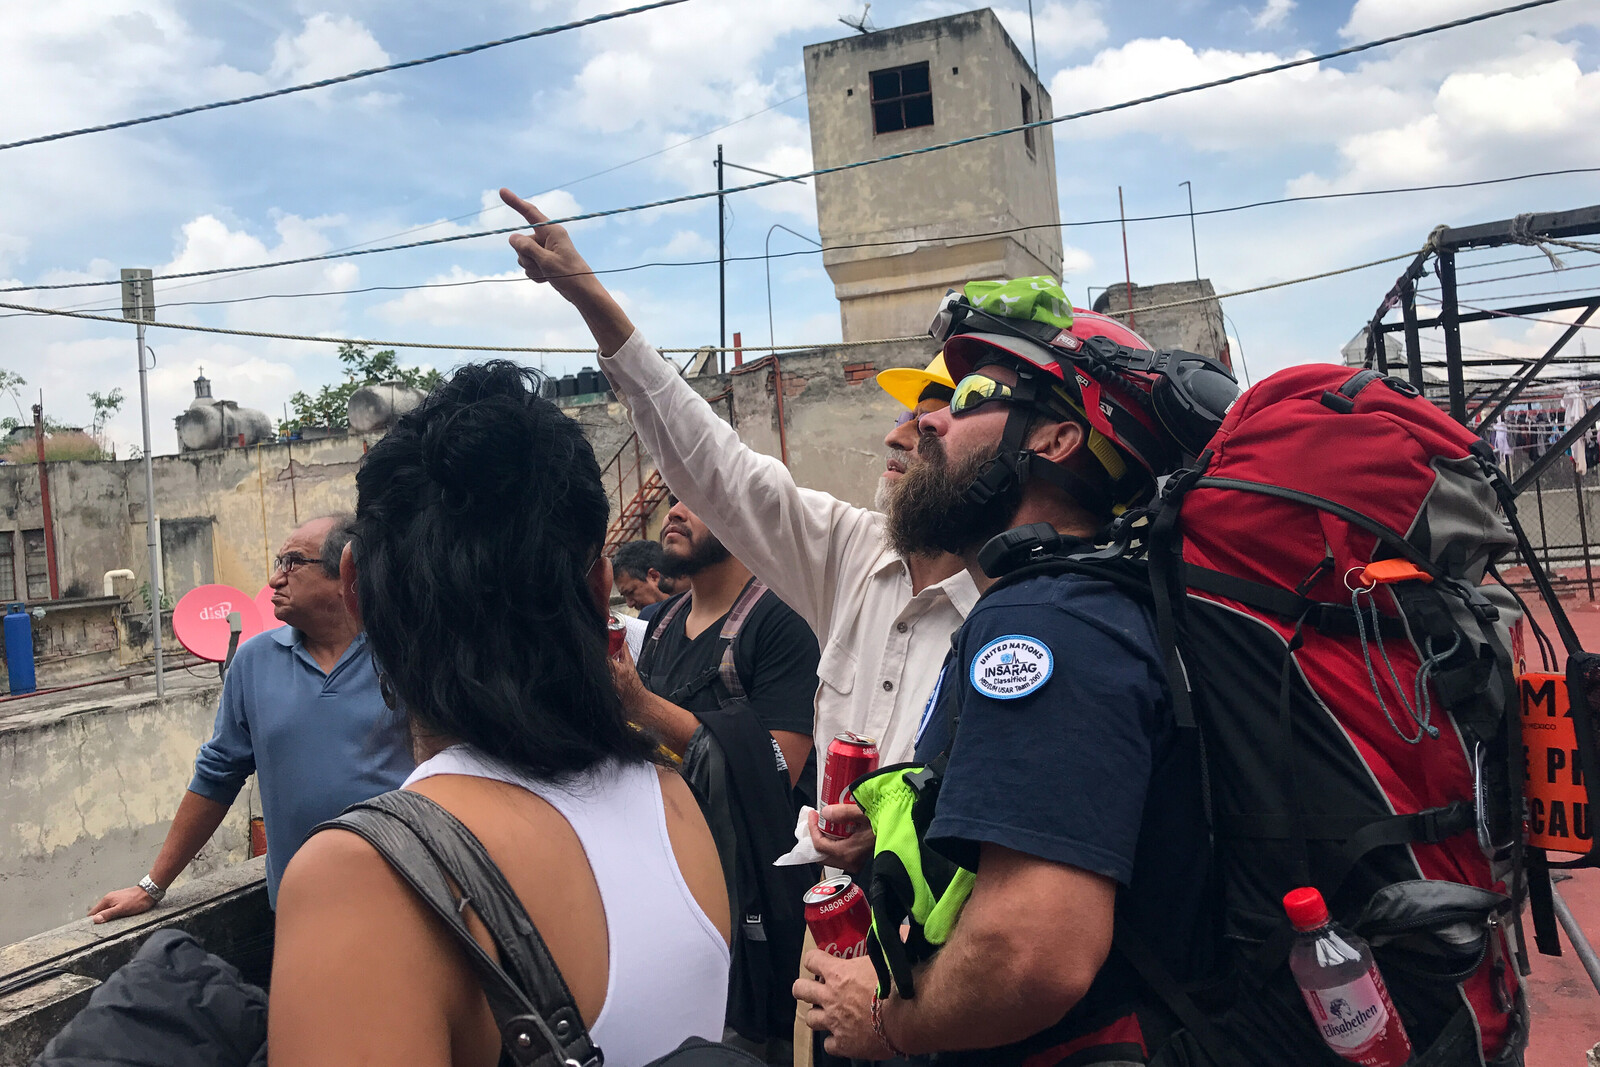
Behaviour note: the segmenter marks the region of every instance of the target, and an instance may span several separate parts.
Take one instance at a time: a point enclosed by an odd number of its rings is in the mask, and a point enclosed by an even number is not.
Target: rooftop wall
[[[105,892],[135,884],[153,862],[192,774],[195,753],[212,731],[220,688],[214,666],[170,672],[165,702],[156,701],[150,677],[0,703],[0,946],[80,918]],[[235,802],[223,826],[178,882],[249,858],[248,817],[256,808],[253,777]]]

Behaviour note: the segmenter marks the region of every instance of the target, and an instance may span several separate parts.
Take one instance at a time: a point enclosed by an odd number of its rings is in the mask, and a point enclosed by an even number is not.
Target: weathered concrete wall
[[[86,1003],[99,984],[129,960],[153,932],[173,927],[190,933],[210,951],[237,967],[246,981],[263,986],[269,981],[274,942],[273,917],[267,905],[263,859],[256,859],[192,880],[169,893],[162,906],[142,915],[95,925],[82,918],[14,943],[0,943],[0,984],[16,988],[0,997],[0,1067],[25,1067]]]
[[[164,839],[172,817],[192,775],[195,752],[212,731],[220,687],[212,668],[199,668],[200,678],[182,671],[169,675],[166,702],[156,701],[151,678],[138,679],[136,691],[112,684],[0,704],[0,941],[1,945],[77,919],[106,891],[132,885],[147,872]],[[253,778],[240,794],[222,827],[183,877],[191,877],[249,858],[248,818],[255,806]]]
[[[1023,133],[816,178],[819,227],[825,246],[824,263],[835,284],[845,340],[911,336],[924,332],[941,293],[968,280],[1042,274],[1060,277],[1062,253],[1052,131],[1045,127],[1032,130],[1031,148]],[[992,11],[985,9],[809,46],[804,52],[814,164],[821,168],[883,156],[1022,123],[1022,92],[1028,92],[1035,120],[1053,116],[1051,98]],[[871,72],[927,62],[934,118],[933,125],[875,134],[870,76]],[[982,239],[966,236],[1001,230],[1017,231]]]

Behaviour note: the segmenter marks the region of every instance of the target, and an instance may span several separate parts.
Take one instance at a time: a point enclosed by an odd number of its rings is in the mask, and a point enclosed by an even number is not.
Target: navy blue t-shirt
[[[1159,647],[1148,612],[1110,584],[1076,575],[1027,579],[982,598],[959,632],[918,734],[916,760],[925,763],[949,748],[949,758],[927,843],[962,865],[976,869],[981,845],[990,844],[1104,875],[1119,884],[1119,906],[1180,981],[1203,976],[1210,962],[1209,839],[1202,803],[1197,740],[1174,726]],[[1033,1063],[1054,1063],[1047,1052],[1110,1024],[1150,998],[1115,949],[1083,1000],[1056,1026],[1006,1049],[939,1055],[937,1063],[1007,1064],[1045,1053]],[[957,724],[953,745],[948,734],[952,717]]]

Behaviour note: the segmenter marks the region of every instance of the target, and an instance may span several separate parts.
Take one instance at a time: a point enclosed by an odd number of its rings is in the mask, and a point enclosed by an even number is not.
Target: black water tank
[[[604,380],[596,368],[584,368],[577,373],[577,394],[590,394],[602,392],[606,388]]]
[[[556,395],[560,398],[568,398],[577,394],[578,390],[576,377],[570,373],[561,377],[557,382]]]

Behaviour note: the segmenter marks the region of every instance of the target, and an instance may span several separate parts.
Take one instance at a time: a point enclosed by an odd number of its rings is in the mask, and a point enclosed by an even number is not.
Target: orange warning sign
[[[1530,673],[1518,677],[1522,721],[1528,805],[1529,845],[1562,852],[1588,853],[1593,829],[1564,674]]]

